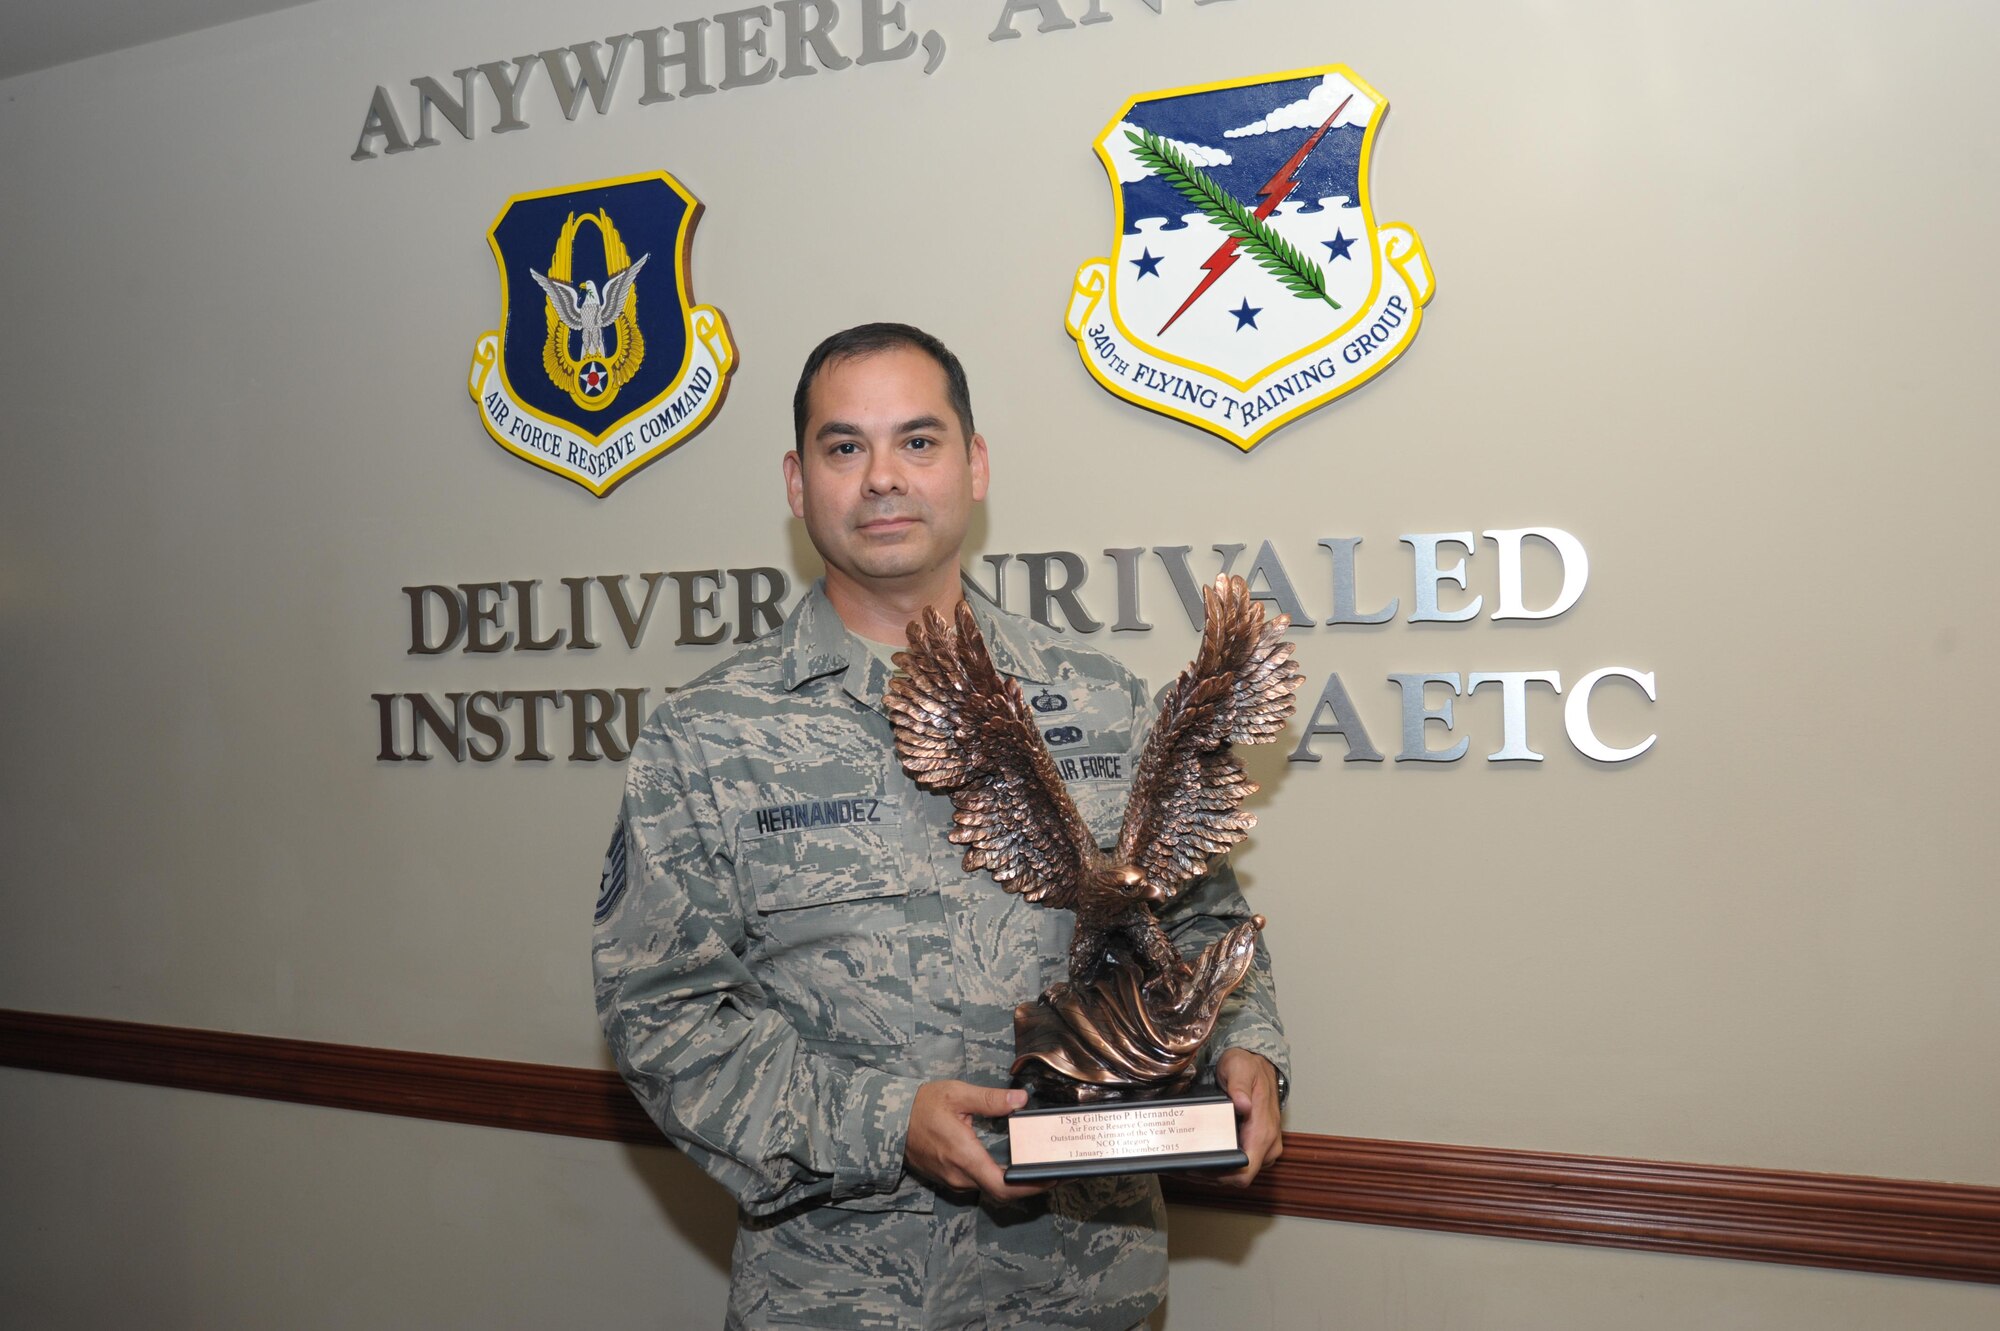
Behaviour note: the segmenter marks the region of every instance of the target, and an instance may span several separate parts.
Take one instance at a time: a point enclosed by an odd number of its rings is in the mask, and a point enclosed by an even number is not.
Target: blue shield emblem
[[[491,437],[509,451],[601,495],[702,427],[720,402],[736,356],[720,311],[692,302],[688,259],[699,203],[670,174],[657,172],[511,197],[494,221],[487,236],[499,270],[503,304],[502,327],[478,338],[468,387]]]

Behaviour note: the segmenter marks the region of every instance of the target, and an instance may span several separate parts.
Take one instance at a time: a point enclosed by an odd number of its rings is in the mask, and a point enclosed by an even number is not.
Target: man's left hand
[[[1249,1159],[1245,1168],[1231,1173],[1211,1176],[1215,1181],[1230,1187],[1247,1187],[1264,1167],[1282,1156],[1283,1142],[1279,1121],[1280,1113],[1277,1073],[1272,1063],[1262,1056],[1241,1048],[1226,1049],[1215,1066],[1218,1085],[1232,1099],[1238,1121],[1239,1145]]]

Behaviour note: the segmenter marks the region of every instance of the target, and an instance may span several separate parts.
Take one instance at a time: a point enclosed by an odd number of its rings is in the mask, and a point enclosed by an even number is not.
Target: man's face
[[[829,582],[843,579],[862,591],[928,591],[956,581],[959,555],[973,505],[985,497],[988,477],[985,441],[975,433],[968,448],[962,425],[950,404],[944,371],[916,347],[895,347],[877,353],[827,362],[811,384],[802,452],[785,454],[784,469],[791,511],[805,522],[810,539],[828,567]]]

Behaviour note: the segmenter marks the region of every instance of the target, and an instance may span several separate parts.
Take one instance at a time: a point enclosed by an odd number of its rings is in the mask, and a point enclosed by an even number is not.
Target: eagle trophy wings
[[[998,674],[968,605],[960,601],[951,627],[932,609],[908,626],[910,648],[894,657],[902,671],[884,697],[903,765],[920,787],[949,794],[955,806],[949,840],[965,847],[965,871],[987,870],[1007,891],[1077,915],[1068,979],[1016,1010],[1017,1072],[1036,1062],[1059,1075],[1039,1087],[1072,1099],[1161,1093],[1183,1086],[1225,999],[1249,970],[1261,915],[1232,929],[1191,963],[1180,955],[1153,913],[1245,837],[1257,819],[1241,805],[1255,790],[1232,746],[1273,741],[1293,712],[1303,674],[1287,641],[1288,615],[1268,620],[1242,578],[1224,575],[1203,590],[1206,619],[1199,653],[1168,691],[1138,762],[1117,843],[1102,851],[1067,793],[1017,682]]]

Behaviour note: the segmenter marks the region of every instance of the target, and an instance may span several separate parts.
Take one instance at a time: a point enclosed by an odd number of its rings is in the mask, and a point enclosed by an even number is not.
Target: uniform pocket
[[[773,1225],[751,1221],[738,1226],[727,1325],[728,1331],[752,1331],[756,1328],[809,1327],[856,1331],[892,1331],[919,1323],[923,1306],[926,1265],[931,1249],[932,1225],[930,1215],[899,1212],[862,1214],[818,1206]]]
[[[1114,846],[1119,835],[1131,787],[1129,759],[1124,755],[1113,753],[1098,754],[1081,753],[1064,757],[1058,761],[1058,770],[1065,775],[1066,789],[1099,846]]]
[[[997,1283],[1005,1292],[992,1307],[994,1325],[1009,1325],[1018,1320],[1042,1320],[1052,1302],[1079,1300],[1088,1307],[1105,1298],[1121,1300],[1165,1282],[1164,1212],[1154,1175],[1136,1175],[1070,1180],[1017,1208],[979,1207],[983,1257],[1002,1275]]]
[[[818,1044],[881,1046],[905,1045],[912,1039],[914,1019],[906,882],[895,845],[870,827],[852,826],[783,832],[741,841],[738,852],[739,872],[757,911],[752,933],[758,936],[762,962],[759,975],[803,1037]]]

